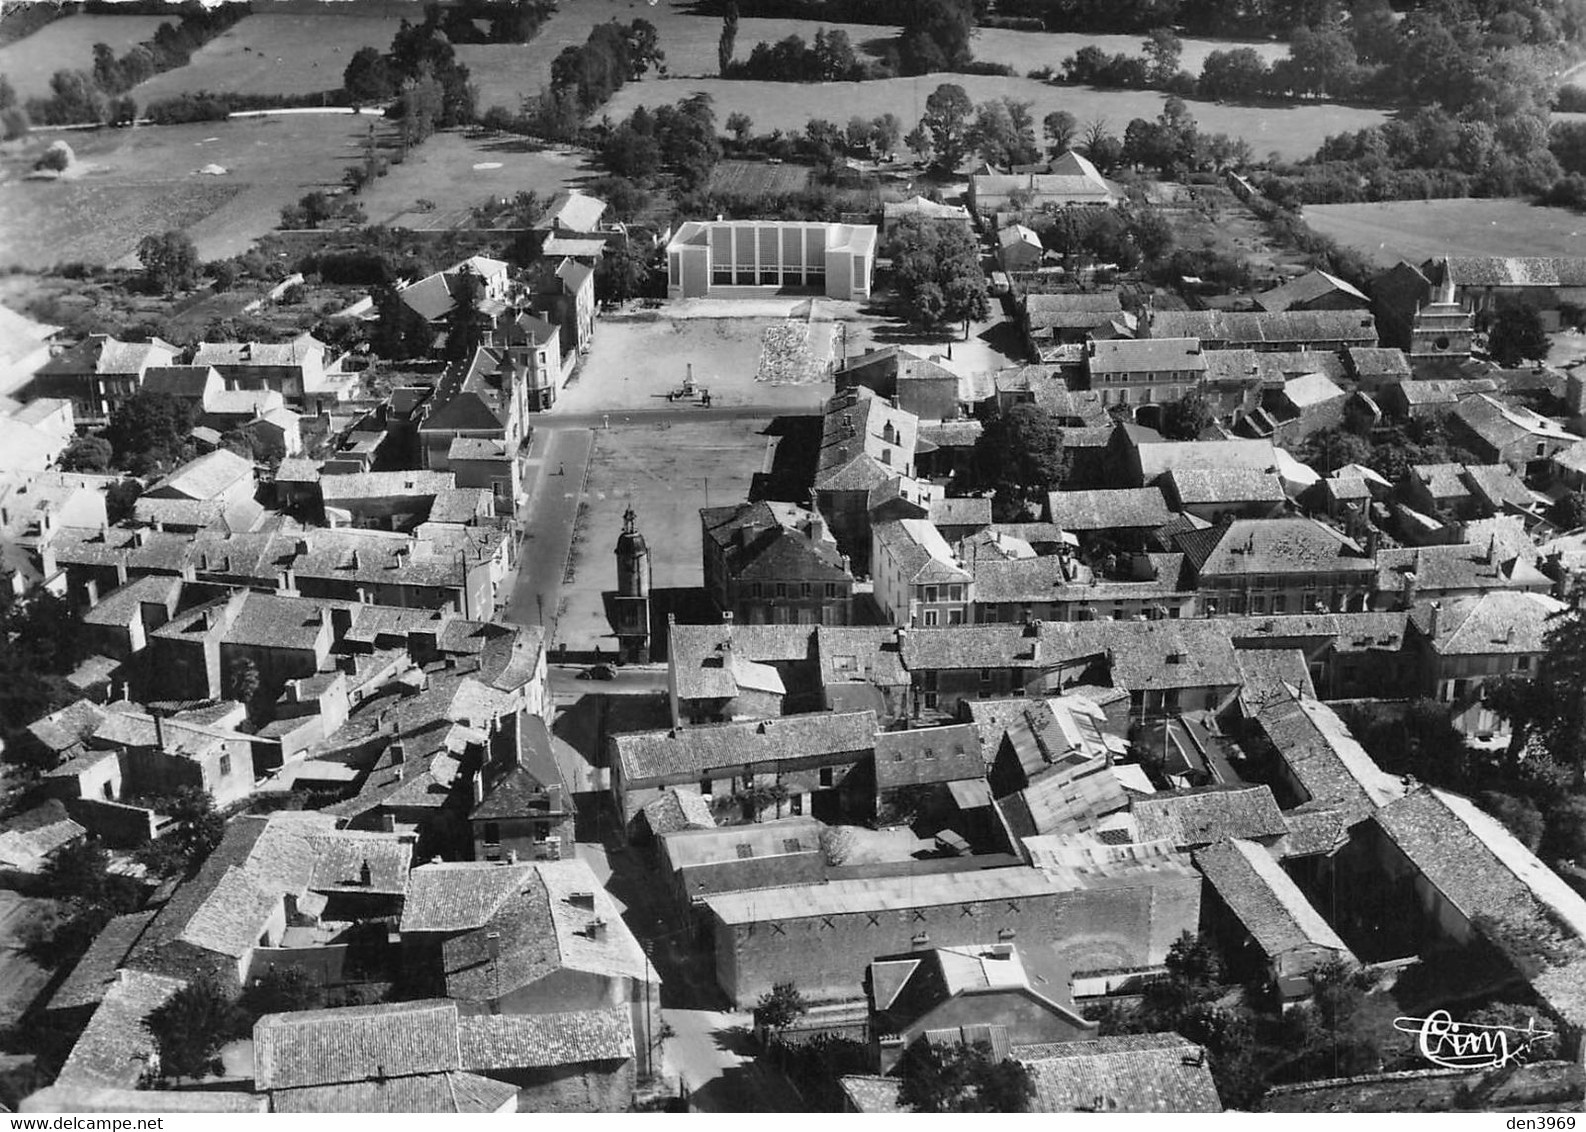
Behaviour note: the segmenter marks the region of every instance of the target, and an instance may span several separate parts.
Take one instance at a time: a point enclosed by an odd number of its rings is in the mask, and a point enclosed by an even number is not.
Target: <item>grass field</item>
[[[340,88],[347,63],[361,46],[388,49],[400,20],[372,16],[256,14],[247,17],[196,52],[188,66],[163,73],[136,87],[133,94],[140,104],[186,92],[202,90],[266,94],[302,93]],[[423,19],[416,7],[413,19]]]
[[[603,112],[618,120],[638,106],[673,103],[700,90],[713,96],[719,122],[735,109],[749,114],[757,133],[776,128],[802,130],[810,118],[821,117],[844,122],[855,112],[871,116],[891,111],[909,128],[919,120],[928,97],[941,82],[956,82],[976,102],[1005,95],[1032,102],[1036,121],[1053,110],[1065,109],[1082,122],[1102,117],[1119,136],[1133,117],[1155,118],[1160,112],[1165,96],[1152,91],[1104,91],[1080,87],[1057,87],[1031,80],[965,75],[932,75],[867,83],[793,84],[702,79],[648,79],[627,85],[608,102]],[[1261,158],[1274,151],[1287,160],[1311,155],[1326,136],[1382,124],[1389,115],[1376,109],[1326,104],[1291,107],[1254,107],[1192,101],[1188,105],[1203,132],[1224,132],[1246,139]]]
[[[370,118],[353,116],[295,115],[167,127],[64,133],[89,173],[77,182],[9,182],[0,186],[0,261],[38,265],[78,259],[107,263],[126,262],[143,235],[181,226],[194,239],[203,260],[239,254],[278,223],[280,208],[312,189],[338,184],[344,167],[356,161]],[[54,136],[45,132],[34,136],[27,156],[13,159],[6,170],[14,174]],[[230,170],[222,178],[199,175],[195,170],[212,162]]]
[[[1586,255],[1586,217],[1563,209],[1539,207],[1523,200],[1467,200],[1463,199],[1382,203],[1305,206],[1304,215],[1310,226],[1388,267],[1402,258],[1417,263],[1439,254],[1538,256]]]
[[[511,196],[520,191],[535,190],[545,199],[589,174],[578,154],[551,148],[537,148],[519,139],[469,138],[460,133],[450,132],[433,136],[358,196],[371,222],[422,230],[451,227],[466,222],[470,209],[494,196]],[[421,198],[436,203],[434,211],[419,211],[416,206]]]
[[[94,43],[104,42],[120,54],[153,35],[161,23],[170,22],[172,18],[156,16],[123,16],[78,14],[51,22],[24,39],[0,48],[0,73],[6,76],[22,98],[47,95],[50,77],[60,68],[91,70]]]
[[[804,166],[728,160],[720,162],[712,172],[708,187],[711,192],[743,194],[771,194],[796,192],[807,187],[810,169]]]

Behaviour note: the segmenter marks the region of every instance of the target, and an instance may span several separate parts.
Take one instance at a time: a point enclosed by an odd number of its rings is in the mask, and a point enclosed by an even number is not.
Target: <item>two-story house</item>
[[[846,625],[851,623],[853,579],[822,515],[790,503],[764,501],[700,510],[705,588],[720,610],[731,613],[739,624],[801,624]]]
[[[158,338],[145,342],[122,342],[106,334],[92,334],[79,343],[56,354],[36,370],[30,393],[37,397],[57,397],[71,402],[75,418],[79,423],[103,423],[114,409],[139,391],[149,368],[173,365],[178,348]]]
[[[1534,674],[1546,650],[1546,638],[1554,618],[1567,607],[1563,603],[1543,593],[1498,590],[1478,596],[1420,604],[1412,611],[1408,644],[1420,658],[1422,692],[1449,706],[1454,724],[1465,735],[1486,740],[1508,735],[1509,724],[1483,702],[1482,685],[1509,676],[1527,677]]]
[[[1180,535],[1174,540],[1184,555],[1188,581],[1198,590],[1202,615],[1303,613],[1320,611],[1351,612],[1365,610],[1378,580],[1375,547],[1364,547],[1324,524],[1307,518],[1275,518],[1258,520],[1240,520]]]
[[[1091,341],[1086,347],[1086,368],[1091,389],[1099,394],[1104,404],[1131,406],[1172,402],[1198,387],[1207,372],[1201,342],[1193,337]]]
[[[905,519],[875,524],[871,560],[875,601],[891,624],[930,627],[962,624],[970,620],[969,609],[973,599],[973,576],[958,560],[951,547],[929,519]]]

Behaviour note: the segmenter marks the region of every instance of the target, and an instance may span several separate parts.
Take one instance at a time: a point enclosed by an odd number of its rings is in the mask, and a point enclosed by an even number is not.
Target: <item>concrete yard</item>
[[[598,430],[573,547],[573,578],[563,589],[554,644],[581,653],[598,647],[609,655],[617,646],[608,622],[604,595],[616,587],[615,543],[622,529],[622,517],[631,499],[651,554],[654,588],[698,588],[702,581],[699,508],[742,501],[765,457],[767,420],[713,420],[699,423],[617,427]]]

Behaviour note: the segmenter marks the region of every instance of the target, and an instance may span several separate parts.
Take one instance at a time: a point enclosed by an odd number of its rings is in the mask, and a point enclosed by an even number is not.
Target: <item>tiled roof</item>
[[[1318,854],[1331,854],[1349,841],[1347,819],[1342,811],[1328,806],[1309,804],[1284,812],[1284,819],[1290,832],[1274,846],[1283,859]]]
[[[179,937],[180,941],[201,949],[240,959],[254,948],[281,902],[281,894],[267,890],[242,868],[231,868],[226,871],[185,925]]]
[[[1352,824],[1404,794],[1406,788],[1398,777],[1383,772],[1349,732],[1347,726],[1329,706],[1311,698],[1292,697],[1263,705],[1252,718],[1271,743],[1278,758],[1308,797],[1303,800],[1336,807],[1346,813]]]
[[[458,1037],[462,1064],[470,1070],[481,1072],[527,1068],[548,1068],[629,1059],[635,1056],[634,1027],[629,1007],[625,1005],[580,1011],[519,1015],[470,1015],[459,1018]]]
[[[1381,550],[1378,556],[1378,590],[1387,593],[1403,593],[1412,574],[1417,592],[1424,594],[1478,590],[1550,590],[1553,582],[1531,563],[1500,543],[1497,556],[1491,553],[1492,542],[1490,538],[1485,545],[1457,544]]]
[[[273,1113],[331,1113],[384,1114],[438,1113],[494,1114],[510,1104],[518,1093],[518,1086],[469,1073],[448,1072],[382,1079],[372,1079],[273,1091],[269,1096]]]
[[[323,357],[326,346],[310,333],[304,333],[295,339],[282,343],[245,342],[199,343],[192,363],[198,365],[229,366],[253,366],[293,368],[313,363]]]
[[[1347,396],[1345,390],[1323,374],[1307,374],[1288,380],[1284,385],[1281,396],[1297,409],[1302,410],[1315,407]]]
[[[1057,1044],[1013,1047],[1013,1057],[1028,1068],[1037,1092],[1030,1109],[1041,1112],[1222,1112],[1205,1049],[1174,1034],[1125,1035]]]
[[[1150,333],[1153,338],[1198,338],[1206,341],[1256,347],[1275,344],[1311,345],[1333,342],[1375,347],[1378,340],[1374,318],[1367,311],[1332,311],[1238,312],[1206,310],[1201,311],[1156,311],[1150,319]]]
[[[901,1113],[914,1111],[912,1107],[904,1104],[901,1099],[901,1080],[896,1077],[846,1075],[840,1078],[839,1083],[849,1102],[858,1113]]]
[[[868,389],[858,388],[833,398],[826,407],[814,489],[831,491],[868,491],[891,478],[911,472],[917,435],[918,418],[871,394]]]
[[[1224,903],[1267,956],[1275,959],[1290,950],[1317,947],[1328,949],[1350,962],[1354,958],[1347,946],[1311,904],[1266,848],[1252,841],[1237,838],[1218,842],[1194,852],[1195,863]]]
[[[1287,351],[1240,349],[1210,350],[1206,352],[1206,379],[1213,384],[1226,387],[1240,387],[1251,381],[1266,389],[1277,389],[1290,379],[1309,374],[1321,374],[1335,381],[1347,377],[1340,355],[1331,351],[1309,350]]]
[[[1275,838],[1289,832],[1283,816],[1269,788],[1262,785],[1231,789],[1214,787],[1184,791],[1164,792],[1134,799],[1132,807],[1142,841],[1167,840],[1179,847],[1203,845],[1231,838]]]
[[[103,334],[93,334],[52,358],[36,372],[41,375],[48,376],[92,373],[102,376],[140,373],[152,365],[168,365],[173,363],[177,350],[159,338],[146,343],[122,342]]]
[[[1166,371],[1204,372],[1206,365],[1200,341],[1192,336],[1161,336],[1148,339],[1105,340],[1092,343],[1087,362],[1091,374],[1148,374]]]
[[[921,629],[911,628],[899,633],[899,649],[904,667],[909,671],[960,669],[990,667],[1035,669],[1041,667],[1038,637],[1028,633],[1023,625],[965,625],[951,628]]]
[[[621,918],[621,911],[582,859],[567,859],[534,864],[531,877],[500,906],[486,925],[444,942],[442,951],[448,996],[478,1002],[497,998],[559,971],[568,970],[598,977],[655,981],[644,954]]]
[[[1508,257],[1486,256],[1446,256],[1442,260],[1446,279],[1461,287],[1586,287],[1586,257]]]
[[[1552,920],[1577,938],[1586,937],[1586,901],[1511,835],[1502,824],[1463,797],[1425,786],[1382,808],[1375,814],[1375,822],[1431,884],[1465,917],[1490,916],[1512,928],[1553,935]]]
[[[597,230],[600,219],[608,207],[603,200],[576,189],[560,192],[551,200],[536,227],[545,229],[558,228],[579,232],[592,232]]]
[[[214,499],[228,492],[241,480],[251,480],[254,473],[252,462],[227,449],[217,449],[184,464],[149,488],[148,494],[173,496],[201,500]]]
[[[460,1070],[457,1003],[433,1000],[304,1011],[262,1016],[254,1027],[254,1083],[259,1090],[276,1090]]]
[[[1100,531],[1124,528],[1158,527],[1169,521],[1173,514],[1158,486],[1137,488],[1048,492],[1047,503],[1050,522],[1069,531]]]
[[[703,899],[713,915],[726,924],[760,923],[847,913],[887,911],[1048,895],[1062,890],[1044,871],[1020,866],[964,872],[832,881],[825,883],[709,895]]]
[[[895,564],[905,585],[952,583],[968,583],[972,577],[957,561],[952,549],[929,519],[902,519],[874,524],[872,529],[878,559],[884,551]]]
[[[863,711],[848,713],[817,713],[757,721],[710,724],[680,730],[625,733],[614,737],[614,763],[623,781],[633,783],[655,778],[680,775],[698,777],[713,771],[789,760],[814,759],[872,750],[877,728],[875,713]]]
[[[1255,302],[1264,310],[1271,312],[1285,311],[1304,303],[1311,302],[1332,294],[1341,294],[1363,308],[1370,305],[1370,299],[1351,284],[1320,270],[1314,270],[1258,295]]]
[[[1536,655],[1545,651],[1547,635],[1556,617],[1567,608],[1565,604],[1546,594],[1499,589],[1474,597],[1462,597],[1443,602],[1435,613],[1428,603],[1420,603],[1412,613],[1412,620],[1439,656]]]
[[[946,497],[932,501],[928,518],[936,527],[948,526],[989,526],[992,520],[992,500],[986,497]]]
[[[883,203],[883,217],[889,220],[912,216],[918,216],[935,220],[958,220],[966,224],[970,222],[968,211],[963,206],[934,202],[923,196],[917,195],[905,201],[888,201]]]
[[[883,733],[875,737],[875,770],[878,789],[893,789],[910,785],[982,778],[985,772],[978,730],[973,725],[963,724]]]
[[[761,501],[701,510],[704,535],[723,549],[728,573],[739,580],[799,580],[822,581],[848,578],[841,554],[814,512],[790,503]]]
[[[143,1026],[146,1018],[186,984],[182,980],[135,970],[122,970],[108,989],[56,1078],[56,1085],[95,1086],[130,1089],[138,1085],[144,1073],[157,1063],[157,1053],[152,1034]]]
[[[118,971],[141,934],[155,916],[154,909],[115,916],[96,937],[51,999],[49,1005],[50,1010],[68,1010],[99,1003],[118,978]]]
[[[1179,468],[1166,473],[1161,481],[1184,506],[1246,503],[1251,502],[1281,503],[1288,498],[1282,481],[1276,473],[1250,468],[1231,467],[1227,468]]]
[[[1353,540],[1321,523],[1307,518],[1279,518],[1259,520],[1235,520],[1228,524],[1178,536],[1176,543],[1201,577],[1258,574],[1328,574],[1342,571],[1375,573],[1376,565]]]
[[[412,870],[399,929],[404,934],[419,932],[457,932],[474,929],[488,922],[512,896],[534,882],[533,865],[526,863],[455,863],[425,865]]]
[[[17,1111],[28,1113],[261,1113],[267,1110],[267,1098],[248,1092],[216,1091],[157,1090],[57,1084],[25,1097]]]
[[[1135,444],[1143,482],[1150,483],[1163,473],[1176,469],[1241,467],[1269,471],[1277,466],[1276,452],[1270,440],[1250,440],[1236,439],[1217,441],[1158,441]]]
[[[821,669],[821,682],[826,686],[838,683],[861,681],[884,687],[900,687],[910,681],[900,655],[897,630],[891,627],[821,627],[815,632],[815,646]]]
[[[657,837],[680,830],[714,828],[716,824],[708,801],[696,791],[681,787],[669,787],[661,792],[659,796],[644,805],[643,812],[651,833]]]
[[[396,471],[329,475],[323,475],[319,480],[322,496],[331,505],[340,500],[363,500],[413,496],[433,496],[455,485],[455,476],[449,471],[400,470]]]
[[[1408,378],[1411,372],[1408,357],[1399,349],[1379,347],[1346,347],[1345,354],[1351,370],[1357,377],[1369,377]]]

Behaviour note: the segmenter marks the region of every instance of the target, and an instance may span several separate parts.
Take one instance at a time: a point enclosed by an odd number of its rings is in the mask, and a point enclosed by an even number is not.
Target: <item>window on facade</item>
[[[825,584],[825,597],[828,599],[834,599],[838,597],[838,587],[836,583],[829,582]]]
[[[1273,597],[1272,602],[1272,612],[1275,614],[1283,614],[1287,612],[1287,600],[1286,595],[1278,594]]]
[[[804,811],[803,800],[803,794],[793,794],[789,799],[789,811],[792,816],[801,816]]]
[[[778,598],[787,598],[787,587],[785,583],[775,583],[775,596]]]
[[[106,800],[114,800],[114,790],[112,782],[106,781],[102,787],[102,791],[103,795]]]
[[[801,583],[801,596],[806,599],[811,598],[813,589],[812,583],[806,582]]]
[[[963,600],[963,586],[958,584],[949,585],[949,600],[956,602]]]
[[[1543,458],[1546,454],[1546,447],[1545,443],[1538,443],[1536,446],[1535,456],[1538,458]]]
[[[762,597],[762,590],[761,583],[756,582],[750,584],[750,592],[752,597],[757,598]]]
[[[821,787],[826,788],[832,787],[834,783],[834,770],[830,767],[822,767],[819,771],[819,783]]]
[[[702,795],[708,795],[712,793],[712,780],[708,778],[702,778],[699,783],[699,790]]]
[[[1264,614],[1266,611],[1266,599],[1262,596],[1252,596],[1249,600],[1249,612],[1254,615]]]
[[[963,623],[964,613],[959,609],[949,610],[949,625],[958,625]]]
[[[1532,658],[1528,656],[1520,656],[1516,658],[1516,671],[1527,672],[1531,669],[1531,664]]]
[[[925,586],[923,589],[923,594],[922,601],[929,603],[936,603],[939,599],[939,592],[937,586]]]
[[[231,774],[232,768],[232,762],[230,754],[224,753],[220,755],[219,764],[219,773],[222,778],[227,777]]]
[[[923,617],[923,625],[930,627],[936,627],[939,623],[939,618],[938,611],[932,609],[924,612]]]
[[[499,845],[500,841],[500,828],[498,823],[492,822],[487,822],[484,827],[484,840],[486,844],[493,845]]]

